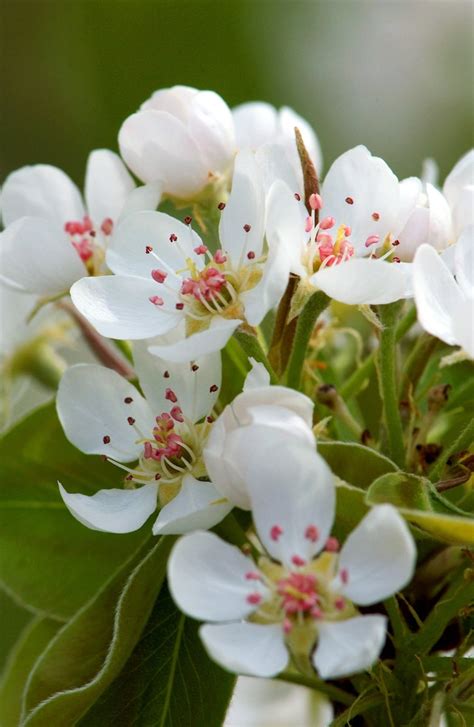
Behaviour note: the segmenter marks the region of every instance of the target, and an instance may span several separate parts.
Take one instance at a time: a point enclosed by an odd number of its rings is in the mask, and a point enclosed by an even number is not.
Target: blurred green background
[[[120,123],[155,89],[179,83],[217,90],[231,105],[255,98],[292,106],[313,124],[322,144],[326,170],[336,155],[355,144],[364,143],[374,152],[383,156],[400,177],[419,173],[422,160],[429,155],[437,159],[443,176],[472,142],[473,100],[473,46],[472,42],[473,4],[462,0],[248,0],[1,0],[1,80],[0,176],[26,163],[48,162],[62,167],[81,183],[88,150],[103,146],[114,148]]]

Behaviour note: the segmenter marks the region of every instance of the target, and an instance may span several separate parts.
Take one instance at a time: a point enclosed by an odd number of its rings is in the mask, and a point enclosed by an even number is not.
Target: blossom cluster
[[[44,164],[21,168],[6,177],[1,193],[0,284],[18,321],[60,300],[99,352],[131,351],[132,374],[117,366],[82,363],[66,368],[57,391],[57,413],[68,440],[84,453],[101,456],[117,468],[118,488],[100,490],[91,496],[69,491],[67,482],[58,483],[61,496],[70,513],[86,527],[110,533],[128,533],[143,527],[152,516],[152,535],[178,536],[168,563],[168,583],[175,602],[188,616],[203,622],[199,634],[210,657],[232,672],[270,678],[291,667],[330,680],[371,669],[385,648],[388,620],[382,602],[408,585],[414,574],[417,554],[413,535],[401,512],[392,504],[372,505],[343,542],[331,532],[337,525],[337,478],[318,449],[320,431],[312,399],[285,372],[293,339],[280,336],[284,362],[268,362],[261,325],[275,314],[285,332],[302,320],[316,298],[357,307],[374,323],[375,308],[414,298],[419,325],[428,333],[459,349],[452,360],[474,359],[474,151],[463,156],[439,188],[433,174],[399,180],[386,162],[361,145],[342,153],[323,176],[321,147],[311,126],[288,107],[277,110],[265,103],[246,103],[232,110],[216,93],[180,86],[155,92],[122,126],[118,138],[120,154],[104,149],[92,151],[87,162],[84,197],[63,170]],[[223,400],[222,351],[243,338],[248,342],[242,391]],[[230,516],[242,523],[243,542],[232,542],[224,526]],[[15,340],[2,350],[4,362],[14,355]]]

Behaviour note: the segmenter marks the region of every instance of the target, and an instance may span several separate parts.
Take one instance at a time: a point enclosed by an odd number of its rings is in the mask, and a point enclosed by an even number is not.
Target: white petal
[[[411,263],[390,263],[382,260],[354,257],[345,262],[321,269],[311,277],[311,283],[322,290],[333,299],[350,305],[371,304],[386,304],[407,297],[411,296]]]
[[[358,146],[339,156],[330,168],[322,186],[323,207],[320,217],[333,216],[336,221],[336,230],[339,225],[348,225],[352,228],[351,242],[360,254],[366,253],[365,242],[369,236],[377,234],[382,242],[387,234],[393,231],[396,225],[399,205],[399,187],[397,178],[382,159],[372,156],[364,146]],[[345,198],[351,198],[354,204],[348,204]],[[375,212],[380,216],[376,221],[372,216]]]
[[[99,149],[91,152],[87,163],[85,183],[85,198],[88,212],[95,225],[99,226],[106,218],[110,218],[116,223],[128,196],[135,187],[134,181],[119,156],[108,149]]]
[[[139,437],[137,429],[147,436],[151,434],[154,423],[154,417],[147,403],[134,386],[118,374],[110,369],[95,364],[78,364],[67,369],[60,382],[57,398],[57,409],[59,418],[69,441],[82,451],[91,454],[103,454],[123,462],[136,460],[143,447],[136,442]],[[136,421],[136,428],[128,424],[127,417],[133,417]],[[103,437],[110,437],[110,443],[103,443]],[[124,401],[130,397],[132,402],[128,404]]]
[[[400,590],[411,580],[416,562],[416,549],[414,541],[404,520],[395,508],[389,505],[381,505],[373,508],[352,532],[346,540],[341,550],[339,562],[339,571],[346,570],[348,575],[348,583],[340,586],[340,591],[355,603],[361,605],[370,605],[382,600]]]
[[[1,200],[2,216],[5,227],[21,217],[29,216],[43,218],[63,228],[66,221],[74,221],[82,219],[84,215],[84,209],[80,193],[76,186],[62,170],[50,165],[36,165],[21,168],[8,176],[3,186]]]
[[[463,187],[474,184],[474,150],[471,149],[458,161],[446,179],[443,187],[443,191],[450,205],[454,206],[456,203]]]
[[[157,291],[157,284],[152,281],[148,282],[142,278],[111,275],[80,279],[71,289],[71,297],[75,306],[103,336],[121,339],[136,339],[147,338],[167,332],[177,325],[182,317],[175,308],[176,298],[166,289],[162,287]],[[158,294],[164,301],[164,306],[156,306],[148,299]]]
[[[150,341],[136,342],[133,348],[134,354],[134,363],[141,387],[146,397],[156,414],[169,410],[170,405],[165,396],[166,389],[171,389],[177,396],[177,403],[185,414],[192,422],[196,422],[210,413],[219,394],[222,372],[220,352],[215,352],[194,361],[192,369],[190,362],[178,363],[171,364],[148,351]],[[160,341],[164,336],[154,340]]]
[[[452,234],[452,221],[450,209],[446,199],[442,193],[431,184],[427,184],[426,189],[429,211],[429,239],[426,241],[439,251],[445,249],[449,244]]]
[[[248,490],[255,524],[260,540],[271,556],[290,567],[294,556],[308,560],[323,548],[332,528],[335,506],[335,491],[333,475],[323,458],[306,443],[286,432],[269,428],[264,441],[256,441],[254,450],[248,452],[245,470]],[[307,535],[307,529],[312,526],[316,528],[317,536],[313,538]],[[272,534],[275,527],[280,528],[282,532],[277,538]]]
[[[277,121],[277,110],[271,105],[264,102],[248,102],[235,107],[232,111],[236,132],[236,137],[238,148],[249,148],[255,151],[263,144],[273,141],[277,133],[278,128]]]
[[[257,590],[263,594],[266,592],[260,581],[248,580],[245,574],[256,569],[253,561],[244,555],[236,546],[230,545],[211,532],[195,532],[181,538],[174,547],[168,562],[168,582],[173,597],[179,608],[187,614],[197,619],[216,621],[224,621],[243,618],[255,610],[256,606],[248,603],[247,596]]]
[[[15,290],[2,284],[0,279],[0,361],[2,354],[6,356],[14,352],[15,348],[26,341],[34,332],[33,326],[36,322],[35,318],[31,323],[27,323],[27,318],[34,307],[37,300],[36,296]]]
[[[207,470],[212,481],[223,495],[243,509],[250,509],[251,505],[246,483],[245,467],[247,451],[258,448],[260,439],[265,446],[269,427],[285,433],[289,431],[309,446],[314,449],[314,439],[311,428],[313,404],[310,399],[293,390],[276,386],[267,386],[260,388],[252,388],[237,396],[231,405],[227,406],[212,427],[203,451]]]
[[[243,391],[250,391],[250,390],[268,386],[270,385],[270,376],[267,370],[263,364],[250,357],[249,361],[252,367],[246,377],[243,388]]]
[[[222,497],[211,483],[198,481],[188,474],[184,479],[179,493],[161,511],[153,527],[153,534],[183,534],[194,531],[212,528],[224,518],[232,509],[232,504],[227,501],[223,501]]]
[[[423,245],[418,249],[413,263],[414,271],[413,279],[415,299],[419,322],[425,330],[449,344],[454,346],[457,342],[456,337],[453,332],[453,320],[462,313],[464,300],[459,287],[456,283],[453,276],[436,251],[430,245]]]
[[[288,656],[281,627],[277,625],[265,625],[250,623],[232,623],[215,625],[205,624],[199,629],[199,634],[210,657],[224,668],[232,672],[260,677],[271,677],[275,676],[286,668],[288,661]]]
[[[267,143],[257,149],[255,156],[257,163],[261,169],[263,184],[266,192],[268,193],[275,181],[282,181],[287,185],[293,195],[297,193],[302,197],[304,196],[303,185],[303,178],[301,167],[296,167],[294,163],[294,158],[289,154],[288,150],[284,145],[276,143]]]
[[[153,182],[148,184],[137,187],[133,189],[126,199],[119,216],[118,223],[126,216],[135,212],[146,210],[150,210],[154,211],[158,206],[160,202],[162,194],[162,182]]]
[[[289,187],[281,181],[276,181],[268,194],[267,205],[266,233],[270,248],[281,245],[287,252],[291,271],[300,275],[305,274],[301,262],[301,258],[308,236],[305,232],[305,220],[307,213],[303,200],[297,201]]]
[[[170,88],[160,89],[154,92],[151,97],[144,102],[141,106],[141,110],[146,110],[165,111],[176,117],[185,123],[189,115],[190,105],[193,99],[200,91],[190,86],[176,85]]]
[[[78,493],[68,493],[59,482],[60,493],[67,508],[76,519],[84,525],[94,530],[112,533],[126,533],[138,530],[156,509],[157,485],[153,483],[136,489],[125,490],[121,489],[100,490],[94,496],[88,496]]]
[[[456,278],[457,282],[465,294],[469,298],[474,299],[474,225],[468,227],[459,238],[454,247],[454,261]]]
[[[0,235],[0,276],[6,284],[26,292],[36,293],[42,296],[52,296],[67,291],[74,282],[86,274],[86,270],[77,253],[61,228],[46,219],[31,217],[23,217],[10,224]]]
[[[290,271],[292,266],[288,248],[281,241],[269,248],[268,256],[264,266],[263,275],[255,287],[240,294],[240,298],[244,306],[246,320],[252,327],[260,324],[267,313],[278,305],[288,284]]]
[[[354,674],[369,669],[377,660],[385,642],[387,619],[381,615],[367,615],[355,617],[344,621],[321,623],[319,630],[318,643],[313,656],[313,663],[322,679],[334,679]]]
[[[175,272],[187,267],[187,258],[191,257],[199,267],[202,263],[202,257],[194,254],[192,249],[202,244],[200,237],[189,227],[165,213],[148,210],[142,210],[124,217],[115,231],[107,253],[107,265],[116,274],[140,276],[149,280],[153,269],[161,268],[170,275],[166,283],[176,285],[180,278]],[[160,291],[163,286],[156,284],[156,294],[161,295]],[[147,245],[152,247],[152,254],[146,252]],[[176,235],[177,241],[170,241],[170,235]]]
[[[219,228],[219,235],[222,249],[228,253],[235,265],[239,266],[239,261],[246,261],[246,256],[249,251],[255,252],[256,258],[260,256],[263,247],[264,227],[265,203],[262,183],[259,170],[253,154],[249,151],[242,151],[236,156],[230,197],[221,216]],[[247,233],[243,227],[250,224],[250,228]]]
[[[288,147],[296,152],[295,127],[297,127],[302,135],[303,141],[310,157],[315,167],[317,174],[321,176],[322,170],[322,155],[320,145],[315,133],[310,124],[292,109],[288,107],[282,107],[279,114],[279,123],[281,132],[286,138]],[[298,163],[299,159],[296,153],[296,160]]]
[[[144,110],[132,115],[125,120],[119,132],[119,145],[122,157],[138,178],[145,182],[163,181],[164,192],[183,198],[193,195],[206,184],[208,171],[202,159],[198,148],[190,133],[181,121],[167,112]]]
[[[201,332],[193,334],[173,344],[165,345],[154,345],[149,348],[151,353],[169,361],[178,362],[186,362],[200,358],[216,351],[220,351],[226,344],[236,329],[242,322],[242,320],[226,319],[216,316],[212,318],[209,328]]]
[[[466,227],[474,224],[474,184],[470,185],[467,185],[461,189],[456,201],[452,208],[453,228],[454,237],[458,237]]]
[[[196,94],[191,101],[187,125],[200,151],[203,159],[208,168],[208,172],[224,172],[229,165],[236,150],[234,128],[231,110],[219,95],[211,91],[203,91]]]

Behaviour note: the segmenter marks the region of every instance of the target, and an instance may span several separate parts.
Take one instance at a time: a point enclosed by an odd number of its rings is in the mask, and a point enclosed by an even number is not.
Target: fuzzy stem
[[[128,379],[135,379],[135,372],[127,363],[104,339],[79,312],[69,300],[62,300],[57,306],[66,311],[76,323],[91,350],[104,365],[114,370],[121,375]]]
[[[396,369],[396,322],[400,307],[400,303],[393,303],[379,306],[379,314],[383,327],[380,334],[380,345],[378,351],[378,370],[380,394],[383,402],[383,414],[388,436],[389,457],[399,466],[403,466],[405,455],[405,451],[399,405]]]
[[[377,352],[373,351],[362,363],[345,383],[340,388],[340,393],[343,398],[347,400],[357,394],[366,380],[370,377],[374,369]],[[414,324],[416,320],[416,309],[413,305],[397,326],[395,335],[397,343],[403,337]]]
[[[299,317],[294,339],[293,348],[290,359],[287,372],[287,386],[298,390],[300,387],[302,371],[306,355],[307,347],[316,322],[318,318],[328,305],[330,301],[329,297],[321,291],[316,291],[309,299],[302,311]]]

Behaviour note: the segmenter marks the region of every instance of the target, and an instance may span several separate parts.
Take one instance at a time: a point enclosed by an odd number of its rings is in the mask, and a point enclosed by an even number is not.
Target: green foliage
[[[368,447],[352,442],[331,442],[318,442],[318,451],[324,458],[336,476],[350,484],[366,490],[373,480],[387,473],[398,471],[397,466],[387,457]]]
[[[120,675],[79,724],[83,727],[101,727],[106,724],[137,725],[144,727],[220,727],[235,683],[235,676],[225,672],[209,659],[203,648],[198,635],[198,624],[179,612],[165,588],[160,595],[142,637]]]
[[[383,475],[373,482],[368,491],[366,498],[369,505],[384,503],[390,503],[399,509],[406,519],[439,540],[453,544],[466,545],[474,545],[474,520],[470,513],[462,511],[439,494],[434,487],[427,479],[405,473],[395,473]]]
[[[134,556],[112,576],[108,583],[61,629],[37,662],[26,685],[24,725],[39,727],[53,724],[57,727],[67,727],[76,722],[98,698],[119,673],[138,640],[155,602],[165,576],[167,558],[174,539],[168,536],[161,539],[150,549],[148,544],[142,546]]]
[[[29,608],[62,620],[69,618],[84,604],[148,534],[147,525],[139,532],[126,535],[113,535],[89,530],[74,519],[64,506],[58,491],[57,482],[61,481],[69,490],[92,494],[101,488],[120,486],[120,476],[116,468],[96,457],[87,456],[77,450],[65,439],[53,405],[49,404],[37,410],[21,422],[0,440],[0,460],[2,464],[2,479],[0,487],[0,582]]]
[[[0,630],[0,674],[2,671],[9,654],[18,637],[32,617],[31,614],[14,601],[9,595],[0,589],[0,610],[2,627]]]
[[[5,727],[12,727],[20,723],[23,695],[26,681],[31,670],[36,661],[51,640],[55,635],[60,627],[60,623],[44,617],[36,617],[26,627],[10,656],[0,687],[0,726]]]

